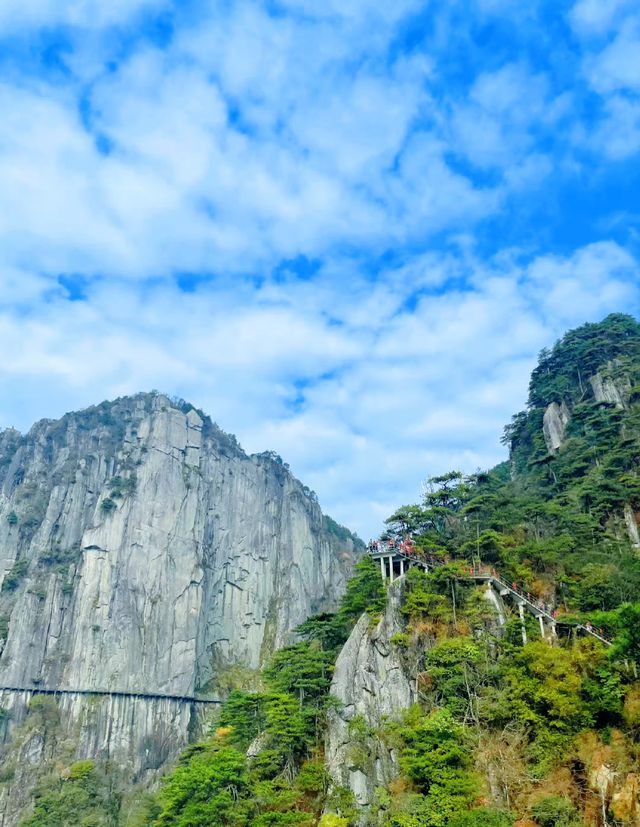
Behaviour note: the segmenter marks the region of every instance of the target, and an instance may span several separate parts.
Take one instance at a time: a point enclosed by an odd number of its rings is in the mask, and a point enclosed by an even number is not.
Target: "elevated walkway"
[[[151,700],[167,700],[182,704],[217,705],[224,703],[218,699],[185,695],[157,693],[131,692],[114,690],[59,688],[46,688],[33,685],[31,686],[0,686],[0,692],[30,693],[34,695],[47,695],[56,696],[73,695]]]
[[[522,624],[523,638],[526,643],[526,633],[524,629],[524,613],[527,612],[539,619],[542,638],[557,636],[556,627],[562,620],[549,605],[537,599],[529,593],[523,591],[514,584],[510,584],[493,568],[482,566],[468,566],[456,579],[473,581],[486,584],[499,596],[510,600],[517,607]],[[446,564],[442,559],[427,555],[419,555],[404,544],[400,546],[378,542],[377,546],[369,551],[371,557],[379,563],[382,579],[392,581],[404,575],[409,568],[416,565],[429,572]],[[592,636],[608,647],[613,643],[600,631],[587,624],[578,624],[573,627],[579,632]]]

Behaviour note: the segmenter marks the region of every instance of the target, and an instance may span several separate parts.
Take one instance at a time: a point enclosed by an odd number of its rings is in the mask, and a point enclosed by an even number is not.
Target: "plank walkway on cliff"
[[[545,621],[554,637],[557,624],[563,621],[544,602],[521,590],[514,584],[510,584],[493,568],[482,566],[468,566],[455,578],[461,580],[470,580],[487,584],[502,597],[509,597],[519,609],[521,620],[525,610],[539,619],[543,638],[545,637]],[[422,556],[415,552],[411,553],[386,543],[378,542],[377,546],[369,549],[372,558],[379,562],[383,579],[393,581],[396,573],[401,577],[410,566],[418,565],[428,572],[446,564],[443,560],[430,556]],[[573,628],[594,637],[606,646],[611,646],[612,642],[600,631],[587,624],[576,624]]]
[[[143,692],[133,692],[113,690],[60,688],[45,688],[37,686],[0,686],[0,692],[27,692],[32,694],[57,696],[64,695],[74,695],[139,699],[150,700],[167,700],[185,704],[218,705],[223,703],[220,699],[207,698],[185,695]]]

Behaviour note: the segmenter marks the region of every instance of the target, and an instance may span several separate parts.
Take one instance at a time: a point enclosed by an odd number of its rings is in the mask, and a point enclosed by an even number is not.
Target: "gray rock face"
[[[594,399],[598,402],[606,402],[614,404],[621,408],[626,407],[631,389],[631,384],[628,376],[624,376],[617,379],[599,372],[588,379],[593,393]]]
[[[327,768],[335,784],[351,789],[360,808],[362,825],[369,823],[370,811],[377,787],[385,786],[398,775],[396,752],[376,737],[375,730],[387,719],[394,719],[416,700],[412,685],[403,668],[398,649],[390,640],[393,635],[403,630],[404,625],[399,610],[404,580],[400,579],[390,587],[386,612],[377,626],[371,630],[369,618],[365,615],[361,617],[337,659],[330,692],[340,703],[340,709],[329,713],[325,755]],[[363,724],[372,731],[362,734]]]
[[[247,456],[234,441],[198,412],[154,393],[103,404],[55,422],[39,422],[25,438],[11,430],[0,433],[0,687],[57,687],[192,695],[204,686],[215,695],[217,674],[234,663],[256,669],[266,655],[289,640],[291,630],[312,613],[332,609],[342,592],[353,561],[354,544],[333,534],[313,495],[272,455]],[[103,712],[102,721],[113,720],[107,728],[86,716],[87,701],[80,697],[61,706],[62,717],[79,723],[78,748],[83,757],[125,749],[135,771],[145,769],[141,749],[151,719],[173,721],[171,758],[186,740],[189,715],[177,715],[149,702],[147,711],[124,708]]]
[[[0,787],[0,826],[16,825],[29,805],[34,778],[47,763],[56,762],[63,765],[76,759],[95,758],[113,761],[115,765],[124,768],[131,783],[143,781],[147,784],[155,780],[164,764],[186,745],[189,731],[197,731],[204,722],[202,707],[166,699],[107,697],[88,699],[77,694],[62,695],[57,698],[24,692],[0,692],[0,705],[10,716],[10,738],[3,751],[2,770],[11,768],[13,777]],[[35,699],[40,705],[30,704]]]
[[[625,524],[630,542],[636,548],[640,548],[640,533],[638,525],[638,515],[631,506],[632,505],[627,504],[624,509],[624,514]]]
[[[552,403],[546,408],[543,419],[543,430],[545,442],[550,453],[557,450],[561,447],[564,440],[567,425],[570,419],[570,412],[564,400],[561,405],[555,402]]]
[[[580,387],[582,398],[586,396],[598,403],[612,404],[621,409],[628,407],[632,389],[631,379],[619,360],[613,360],[604,365],[602,369],[588,378],[588,383],[585,388]],[[543,434],[547,449],[551,453],[560,449],[565,441],[566,431],[571,419],[571,407],[564,399],[561,403],[553,402],[547,406],[543,416]],[[624,509],[624,525],[631,544],[636,548],[640,548],[640,533],[637,516],[629,503]]]
[[[588,383],[585,388],[580,386],[581,394],[583,398],[590,395],[595,402],[615,404],[618,408],[625,408],[628,404],[632,386],[630,377],[625,372],[619,361],[614,360],[608,363],[599,371],[588,378]],[[564,442],[567,427],[571,418],[571,408],[565,399],[561,403],[553,402],[547,406],[543,418],[543,433],[547,449],[551,452],[558,450]]]

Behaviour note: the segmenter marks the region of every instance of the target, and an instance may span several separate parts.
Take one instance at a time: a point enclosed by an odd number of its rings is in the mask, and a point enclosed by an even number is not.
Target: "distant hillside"
[[[466,477],[456,473],[433,481],[433,492],[419,505],[401,508],[389,521],[390,530],[400,535],[409,528],[424,547],[498,565],[506,575],[545,597],[560,587],[559,602],[580,609],[610,609],[640,594],[638,515],[640,499],[640,324],[629,316],[615,314],[598,324],[587,324],[567,334],[550,350],[543,351],[530,383],[528,409],[514,416],[503,439],[510,449],[510,460],[491,470]]]

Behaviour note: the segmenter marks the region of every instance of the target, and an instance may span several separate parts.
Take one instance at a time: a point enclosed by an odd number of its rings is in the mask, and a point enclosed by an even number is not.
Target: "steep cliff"
[[[216,694],[222,673],[235,665],[256,669],[270,652],[287,642],[290,631],[312,613],[331,609],[342,592],[354,558],[354,541],[341,538],[322,514],[313,494],[293,477],[275,454],[246,456],[235,440],[190,406],[154,393],[109,402],[53,421],[40,422],[24,437],[11,429],[0,434],[0,687],[89,689],[191,696],[206,688],[208,694]],[[173,756],[187,739],[191,713],[168,700],[92,700],[70,695],[60,704],[61,726],[82,756],[125,756],[138,773]],[[26,714],[25,696],[4,692],[6,740]]]
[[[357,623],[336,661],[330,692],[339,704],[328,713],[326,740],[326,766],[334,784],[349,789],[353,794],[360,813],[360,821],[364,824],[375,822],[375,815],[370,811],[375,804],[375,789],[385,787],[399,774],[396,751],[379,737],[380,727],[406,710],[417,699],[413,687],[415,676],[411,676],[402,661],[399,647],[392,643],[393,636],[404,631],[406,620],[400,613],[404,580],[398,580],[389,588],[387,606],[383,617],[373,627],[370,617],[364,614]]]

